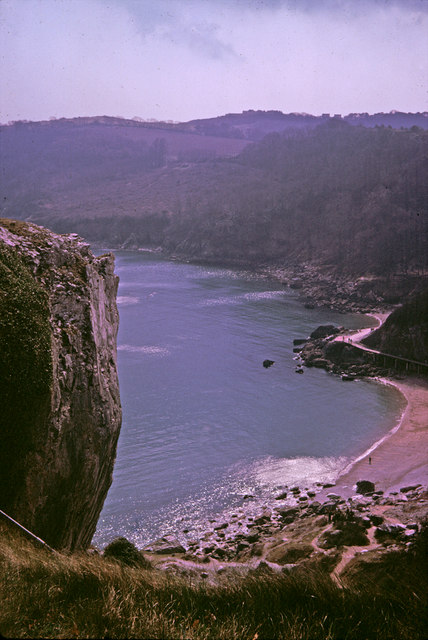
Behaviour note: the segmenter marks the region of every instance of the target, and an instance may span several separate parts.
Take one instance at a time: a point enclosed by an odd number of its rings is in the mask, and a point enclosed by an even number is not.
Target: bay
[[[140,547],[168,532],[183,537],[194,537],[206,530],[209,519],[224,517],[240,507],[255,511],[273,498],[286,485],[314,486],[316,482],[333,481],[340,470],[382,436],[397,422],[403,407],[401,396],[393,389],[368,381],[344,383],[339,378],[320,370],[305,369],[304,375],[296,375],[292,339],[305,337],[320,324],[332,323],[354,329],[366,326],[371,319],[355,314],[344,315],[328,310],[306,310],[296,294],[278,283],[245,272],[169,261],[151,252],[116,253],[116,270],[120,278],[118,298],[120,325],[118,340],[118,362],[123,418],[113,482],[103,508],[93,542],[100,547],[122,534]],[[266,358],[276,362],[267,370],[261,365]]]

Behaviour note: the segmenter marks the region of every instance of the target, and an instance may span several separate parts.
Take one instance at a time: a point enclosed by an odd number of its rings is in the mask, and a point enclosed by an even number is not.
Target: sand
[[[343,495],[352,494],[355,483],[359,480],[369,480],[375,483],[377,489],[388,491],[398,490],[402,487],[419,483],[424,485],[428,485],[428,381],[418,378],[409,378],[404,381],[399,381],[382,380],[381,382],[395,386],[405,397],[407,404],[399,424],[378,443],[377,443],[360,458],[347,468],[337,480],[337,491]]]
[[[378,382],[396,387],[403,395],[407,404],[400,421],[386,436],[376,443],[364,454],[342,471],[337,480],[337,491],[344,497],[348,497],[354,493],[355,484],[359,480],[369,480],[375,483],[377,490],[393,491],[405,486],[417,484],[428,485],[428,380],[420,377],[408,377],[402,381],[382,379]],[[373,329],[364,328],[354,332],[339,336],[335,339],[358,343],[364,339]],[[390,312],[366,314],[377,319],[378,327],[384,323]]]

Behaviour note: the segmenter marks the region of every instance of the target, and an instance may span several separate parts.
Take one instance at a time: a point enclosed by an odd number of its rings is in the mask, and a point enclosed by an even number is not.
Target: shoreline
[[[399,382],[388,379],[377,379],[378,383],[386,384],[395,388],[402,394],[407,403],[397,424],[383,437],[347,466],[339,475],[336,481],[336,487],[343,497],[348,497],[354,493],[353,488],[358,480],[368,480],[375,483],[376,489],[386,491],[399,491],[404,485],[419,483],[428,485],[428,381],[414,377]]]
[[[420,377],[410,376],[400,381],[389,378],[371,378],[374,382],[395,388],[399,391],[406,403],[398,422],[381,438],[373,443],[369,448],[340,471],[335,484],[343,497],[349,497],[354,493],[353,488],[358,480],[368,480],[375,483],[377,489],[385,491],[399,491],[400,485],[416,483],[428,484],[428,423],[428,381]],[[356,332],[345,334],[341,339],[350,338],[352,342],[358,343],[371,332],[372,328],[363,328]],[[392,311],[370,312],[364,315],[377,319],[377,329],[383,324]]]

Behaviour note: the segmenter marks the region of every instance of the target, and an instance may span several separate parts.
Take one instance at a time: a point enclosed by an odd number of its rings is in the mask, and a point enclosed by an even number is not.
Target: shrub
[[[130,566],[144,568],[150,568],[150,563],[138,549],[134,544],[129,541],[124,537],[118,537],[111,542],[104,550],[104,557],[119,561],[121,563]]]

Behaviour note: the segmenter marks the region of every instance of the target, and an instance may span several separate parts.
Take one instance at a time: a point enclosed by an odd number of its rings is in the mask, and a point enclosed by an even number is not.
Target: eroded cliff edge
[[[90,544],[111,480],[121,422],[121,411],[116,360],[116,342],[118,327],[117,295],[118,278],[114,273],[114,257],[110,254],[96,258],[85,243],[75,235],[58,235],[35,225],[0,219],[0,507],[55,548],[73,550]]]

